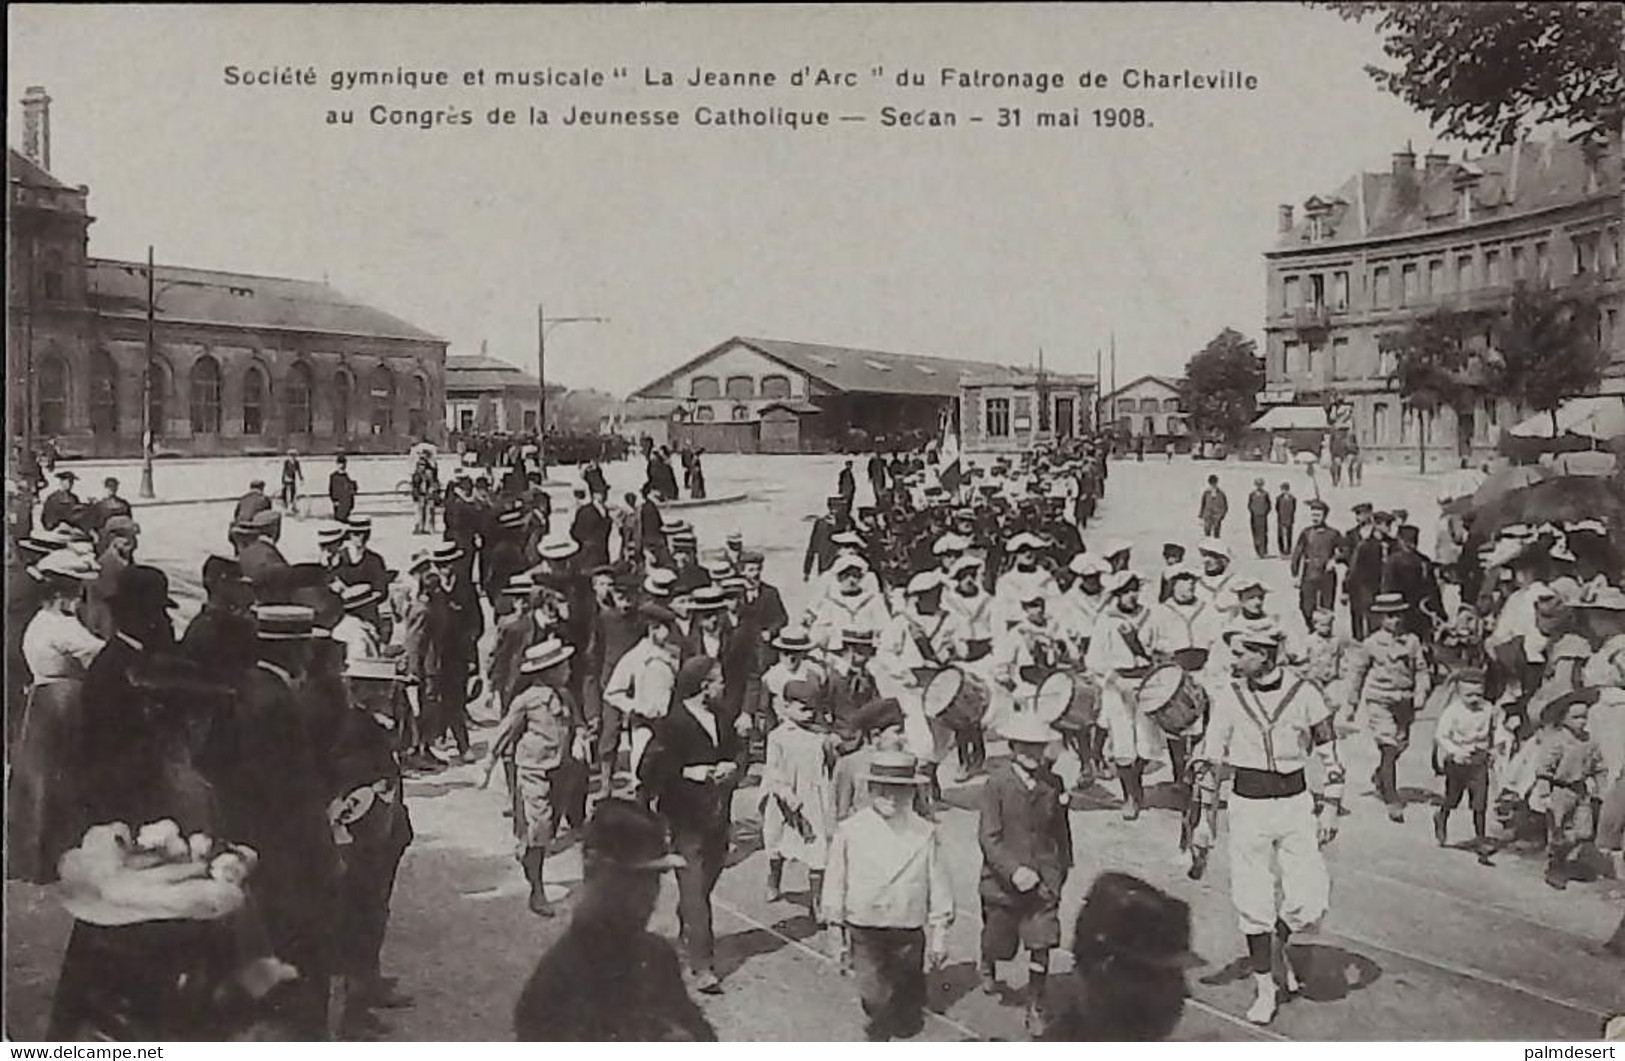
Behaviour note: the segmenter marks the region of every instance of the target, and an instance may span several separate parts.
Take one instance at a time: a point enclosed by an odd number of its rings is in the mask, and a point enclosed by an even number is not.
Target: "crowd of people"
[[[1444,794],[1433,827],[1446,845],[1452,812],[1467,799],[1479,860],[1515,843],[1545,849],[1554,889],[1618,854],[1625,807],[1617,719],[1625,689],[1625,594],[1608,527],[1597,521],[1505,526],[1471,563],[1443,567],[1422,554],[1408,514],[1356,504],[1357,526],[1337,531],[1317,496],[1299,529],[1290,483],[1247,500],[1255,551],[1287,562],[1298,598],[1284,619],[1263,581],[1239,573],[1221,531],[1229,507],[1215,476],[1199,503],[1200,540],[1164,542],[1155,568],[1140,544],[1090,533],[1111,477],[1104,444],[1089,438],[1056,450],[946,470],[933,450],[867,458],[868,504],[858,504],[856,459],[845,462],[807,541],[794,610],[740,533],[704,550],[693,525],[661,510],[678,492],[668,450],[647,446],[644,486],[614,505],[601,467],[585,464],[567,527],[524,458],[498,476],[464,463],[442,489],[432,455],[413,472],[419,533],[440,536],[396,568],[373,548],[371,522],[334,472],[334,519],[317,528],[317,555],[291,562],[279,548],[282,515],[257,481],[235,507],[224,550],[202,566],[207,604],[181,635],[172,628],[167,577],[138,559],[139,529],[111,480],[97,503],[47,498],[35,532],[12,542],[7,619],[24,679],[8,688],[10,875],[64,882],[80,900],[51,1025],[53,1038],[369,1035],[380,1010],[409,1002],[379,966],[396,868],[413,835],[402,780],[473,762],[501,786],[532,913],[557,916],[543,873],[548,857],[580,840],[587,870],[564,935],[541,960],[515,1011],[518,1035],[538,1039],[714,1038],[690,993],[720,993],[711,896],[728,863],[743,786],[760,812],[767,900],[787,903],[786,873],[805,874],[808,911],[855,987],[870,1039],[910,1038],[923,1026],[928,972],[946,962],[956,903],[937,822],[945,785],[980,779],[977,965],[985,991],[1005,998],[1000,966],[1024,955],[1023,1019],[1034,1038],[1160,1038],[1177,1024],[1190,956],[1189,909],[1147,883],[1109,872],[1092,883],[1074,931],[1071,975],[1051,982],[1063,891],[1074,866],[1071,814],[1115,786],[1126,821],[1146,812],[1146,776],[1168,766],[1189,876],[1202,877],[1225,814],[1231,895],[1256,990],[1247,1018],[1266,1025],[1298,984],[1288,942],[1327,913],[1331,887],[1321,848],[1337,836],[1346,783],[1343,749],[1364,726],[1377,753],[1372,785],[1392,820],[1406,815],[1397,773],[1419,711],[1439,709],[1431,757]],[[254,852],[226,894],[175,898],[223,857],[159,860],[170,826],[183,838],[223,839]],[[680,953],[646,930],[663,871],[677,876]],[[104,840],[123,855],[94,873],[81,870]],[[704,497],[699,452],[683,485]],[[477,761],[470,729],[490,733]],[[94,834],[112,821],[130,836]]]

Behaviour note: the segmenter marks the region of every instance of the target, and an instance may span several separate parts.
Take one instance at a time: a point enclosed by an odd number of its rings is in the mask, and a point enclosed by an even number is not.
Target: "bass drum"
[[[1095,723],[1099,710],[1100,690],[1094,680],[1085,674],[1060,671],[1050,674],[1039,686],[1035,700],[1036,715],[1062,731],[1074,732],[1083,731]]]
[[[1141,681],[1136,696],[1138,709],[1151,718],[1168,734],[1178,736],[1186,734],[1207,718],[1210,708],[1209,694],[1191,674],[1177,664],[1168,664],[1154,670]]]
[[[949,667],[940,671],[924,684],[923,705],[926,716],[939,721],[947,727],[957,730],[981,724],[991,700],[991,691],[985,681],[975,673],[955,667]]]

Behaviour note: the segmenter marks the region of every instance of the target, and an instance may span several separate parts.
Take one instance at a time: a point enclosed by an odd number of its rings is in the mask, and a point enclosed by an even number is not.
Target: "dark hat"
[[[794,701],[804,704],[812,704],[817,698],[819,694],[819,686],[813,682],[801,680],[794,680],[786,683],[783,693],[785,699]]]
[[[115,515],[108,518],[102,526],[102,533],[104,538],[109,538],[117,536],[132,536],[140,533],[140,527],[132,517],[127,515]]]
[[[740,560],[741,565],[748,564],[761,564],[765,562],[765,557],[760,551],[752,550],[746,550],[741,553]]]
[[[864,705],[852,716],[852,722],[856,729],[863,733],[873,733],[904,724],[905,715],[897,698],[875,698]]]
[[[524,526],[527,518],[525,512],[520,509],[512,509],[499,514],[498,521],[500,526],[510,529],[516,529]]]
[[[1323,512],[1329,512],[1329,504],[1317,498],[1309,501],[1307,507],[1311,510]]]
[[[705,679],[719,664],[715,659],[704,655],[697,655],[690,658],[683,663],[676,677],[675,696],[678,701],[688,700],[698,694]]]
[[[259,488],[264,488],[266,484],[264,479],[260,478],[255,478],[250,480],[249,485],[250,489]]]
[[[638,616],[644,623],[651,623],[670,624],[676,622],[678,617],[672,610],[661,605],[653,603],[643,603],[638,610]]]
[[[1123,965],[1183,969],[1202,964],[1202,960],[1191,950],[1191,919],[1189,905],[1144,881],[1124,873],[1106,872],[1096,878],[1079,910],[1075,925],[1073,946],[1075,966],[1081,970],[1097,969],[1109,962]]]
[[[245,525],[252,531],[257,532],[275,527],[280,527],[282,520],[281,514],[272,509],[267,509],[255,514]]]
[[[1363,501],[1355,503],[1352,509],[1355,514],[1368,514],[1372,512],[1374,507],[1370,502]]]
[[[1395,521],[1395,517],[1393,513],[1386,511],[1379,511],[1374,514],[1373,518],[1374,522],[1384,524],[1390,524]]]
[[[879,751],[871,757],[861,779],[870,784],[885,784],[914,786],[924,784],[927,780],[921,771],[919,760],[914,755],[901,751]]]
[[[247,579],[238,560],[212,553],[203,563],[201,575],[202,583],[206,589],[223,582],[248,583]]]
[[[616,798],[603,800],[596,807],[585,828],[583,854],[587,865],[605,865],[627,870],[657,872],[686,866],[685,860],[671,850],[665,825],[655,813],[636,801]]]
[[[354,514],[346,523],[347,529],[353,533],[370,533],[373,529],[373,521],[370,516],[363,514]]]
[[[110,600],[116,609],[128,613],[137,613],[145,611],[159,611],[178,607],[169,594],[169,581],[166,574],[158,568],[144,565],[132,565],[121,572]]]
[[[63,469],[55,473],[55,477],[60,480],[69,481],[76,481],[78,477],[76,473],[69,469]]]

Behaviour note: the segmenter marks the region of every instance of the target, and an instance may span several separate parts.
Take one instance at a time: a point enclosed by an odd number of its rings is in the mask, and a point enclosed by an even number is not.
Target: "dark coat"
[[[289,570],[290,566],[275,544],[265,539],[257,538],[243,545],[239,553],[238,558],[243,574],[256,588],[261,590],[273,584]]]
[[[387,566],[381,555],[370,549],[363,552],[360,562],[354,563],[342,562],[334,570],[334,576],[346,585],[365,584],[386,596],[391,582]]]
[[[811,530],[803,563],[803,578],[807,578],[814,572],[821,574],[829,570],[833,563],[838,549],[832,540],[834,535],[847,529],[844,521],[838,522],[825,515],[816,519]]]
[[[40,521],[42,528],[48,530],[65,523],[71,523],[83,507],[83,503],[71,490],[59,489],[48,495],[42,505]]]
[[[515,1009],[515,1031],[518,1041],[589,1042],[716,1041],[716,1033],[686,991],[676,954],[665,940],[642,929],[629,937],[577,919],[541,958],[521,993]]]
[[[272,500],[261,491],[255,491],[251,490],[237,500],[234,510],[233,521],[239,524],[244,524],[260,513],[272,509]]]
[[[655,725],[652,738],[639,767],[639,779],[645,790],[651,794],[656,810],[665,817],[674,834],[710,834],[729,827],[732,795],[740,774],[728,783],[703,783],[686,780],[682,775],[684,768],[695,765],[716,765],[728,760],[737,763],[743,772],[746,747],[734,728],[734,719],[720,704],[716,710],[718,739],[714,742],[699,721],[680,703],[674,703],[668,715]]]
[[[607,513],[601,511],[590,502],[577,510],[572,523],[571,535],[581,548],[578,560],[581,568],[586,571],[609,563],[609,538],[613,522]]]
[[[1349,569],[1346,579],[1346,585],[1349,595],[1360,598],[1370,598],[1381,591],[1383,576],[1391,546],[1389,540],[1370,537],[1359,541],[1352,550]]]
[[[663,529],[663,517],[657,503],[646,497],[638,507],[638,524],[637,561],[641,565],[644,552],[652,552],[662,567],[669,563],[669,553]]]
[[[1016,767],[1007,761],[991,770],[982,793],[978,832],[983,861],[979,894],[988,903],[1017,903],[1027,898],[1011,884],[1011,877],[1020,866],[1037,872],[1044,899],[1051,903],[1058,902],[1073,856],[1067,806],[1062,802],[1063,784],[1046,768],[1032,774],[1033,787],[1029,790],[1016,773]]]

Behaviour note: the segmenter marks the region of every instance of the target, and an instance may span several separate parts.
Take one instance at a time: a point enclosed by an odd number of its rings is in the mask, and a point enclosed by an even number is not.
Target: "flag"
[[[963,478],[959,446],[956,433],[945,420],[942,440],[939,446],[937,474],[939,482],[943,489],[953,496],[958,497]]]

